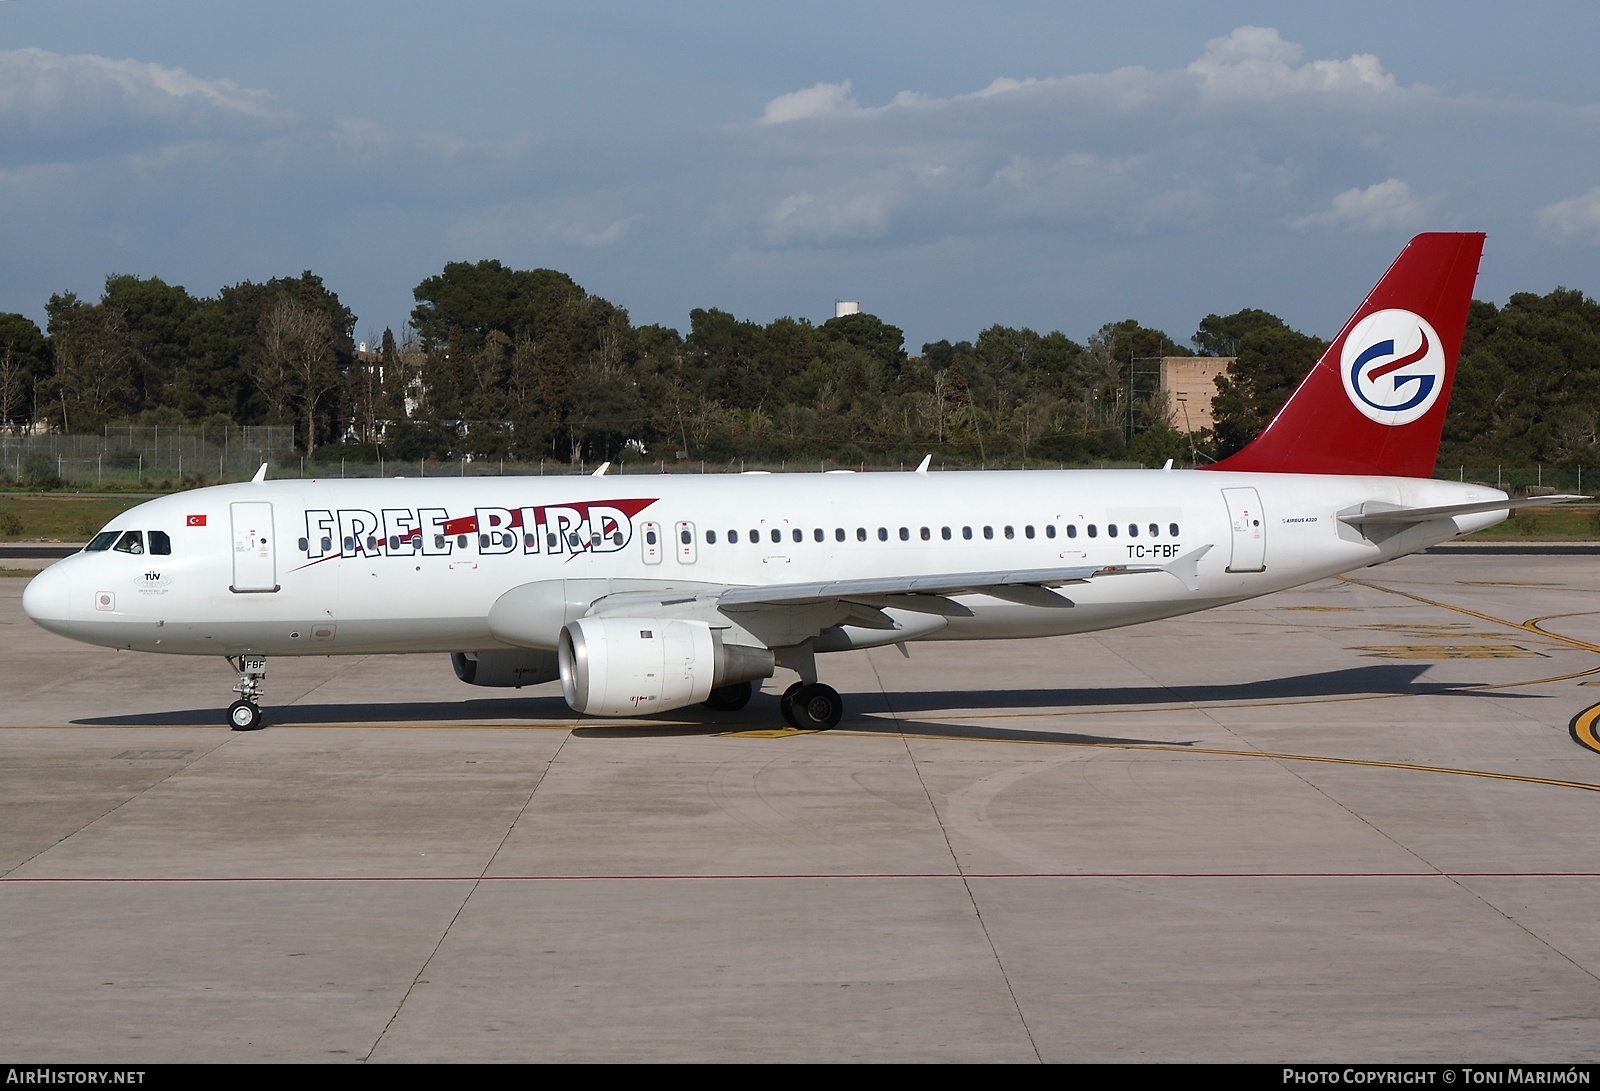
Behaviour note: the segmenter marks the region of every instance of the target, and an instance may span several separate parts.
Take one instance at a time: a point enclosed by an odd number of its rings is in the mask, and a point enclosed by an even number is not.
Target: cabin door
[[[268,502],[239,502],[231,504],[233,555],[233,581],[229,589],[236,593],[276,592],[279,588],[276,578],[272,505]]]
[[[1229,515],[1232,554],[1227,572],[1258,572],[1264,570],[1265,543],[1264,538],[1264,523],[1259,495],[1254,487],[1222,489]]]

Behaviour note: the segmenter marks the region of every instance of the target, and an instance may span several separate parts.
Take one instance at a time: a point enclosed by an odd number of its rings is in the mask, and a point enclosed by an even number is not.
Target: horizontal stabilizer
[[[1351,526],[1372,525],[1405,525],[1462,515],[1506,510],[1591,499],[1587,496],[1562,494],[1516,499],[1501,499],[1478,502],[1422,507],[1400,507],[1372,502],[1362,504],[1357,510],[1339,513],[1338,520]]]

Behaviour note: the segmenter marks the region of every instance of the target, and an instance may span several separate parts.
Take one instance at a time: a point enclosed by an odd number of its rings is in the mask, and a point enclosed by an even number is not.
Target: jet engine
[[[459,679],[467,684],[484,687],[522,687],[552,681],[560,676],[556,653],[548,650],[518,650],[451,653],[452,664]]]
[[[706,700],[712,689],[772,676],[776,666],[771,649],[723,643],[723,633],[700,621],[653,618],[586,617],[567,624],[561,631],[558,653],[564,697],[575,711],[597,715],[632,716],[674,709]]]

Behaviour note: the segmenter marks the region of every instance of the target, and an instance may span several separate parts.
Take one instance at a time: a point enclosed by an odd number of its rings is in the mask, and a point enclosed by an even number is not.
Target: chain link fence
[[[58,485],[117,487],[167,483],[208,484],[250,479],[263,462],[281,464],[295,458],[290,426],[142,425],[110,425],[100,434],[0,435],[0,476],[13,483],[43,487]]]

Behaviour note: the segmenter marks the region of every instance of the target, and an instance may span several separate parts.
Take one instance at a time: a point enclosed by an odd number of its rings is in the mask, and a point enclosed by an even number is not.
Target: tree
[[[339,386],[340,378],[334,346],[332,324],[325,310],[288,293],[282,293],[265,312],[260,324],[261,350],[257,380],[268,400],[275,403],[280,413],[290,401],[297,403],[304,423],[304,448],[308,459],[314,455],[317,439],[317,411],[325,397]]]
[[[0,313],[0,430],[23,424],[31,420],[39,384],[47,381],[51,368],[50,347],[43,334],[32,320],[20,314]]]
[[[130,275],[111,275],[106,280],[100,304],[122,314],[132,354],[131,406],[135,412],[171,406],[202,416],[198,406],[184,406],[181,393],[182,377],[194,355],[189,345],[193,335],[193,319],[199,304],[182,286],[170,285],[155,277],[146,279]]]
[[[135,386],[133,370],[136,352],[122,311],[106,305],[84,303],[71,292],[52,295],[46,306],[53,353],[52,395],[59,407],[62,431],[99,429],[112,419],[126,415],[134,409]]]
[[[1240,342],[1246,335],[1258,329],[1269,328],[1287,328],[1279,317],[1258,309],[1245,309],[1226,316],[1208,314],[1201,322],[1192,340],[1202,356],[1237,357]]]
[[[1222,458],[1241,449],[1265,427],[1324,351],[1327,344],[1318,338],[1299,333],[1280,323],[1260,323],[1239,339],[1236,359],[1229,372],[1216,377],[1217,394],[1213,399],[1214,433],[1217,456]]]
[[[508,268],[498,261],[486,260],[475,263],[449,262],[440,274],[423,280],[413,292],[417,302],[411,321],[429,354],[450,347],[467,353],[480,347],[491,331],[498,331],[512,342],[539,337],[566,302],[584,297],[584,291],[564,273],[545,269],[519,271]]]

